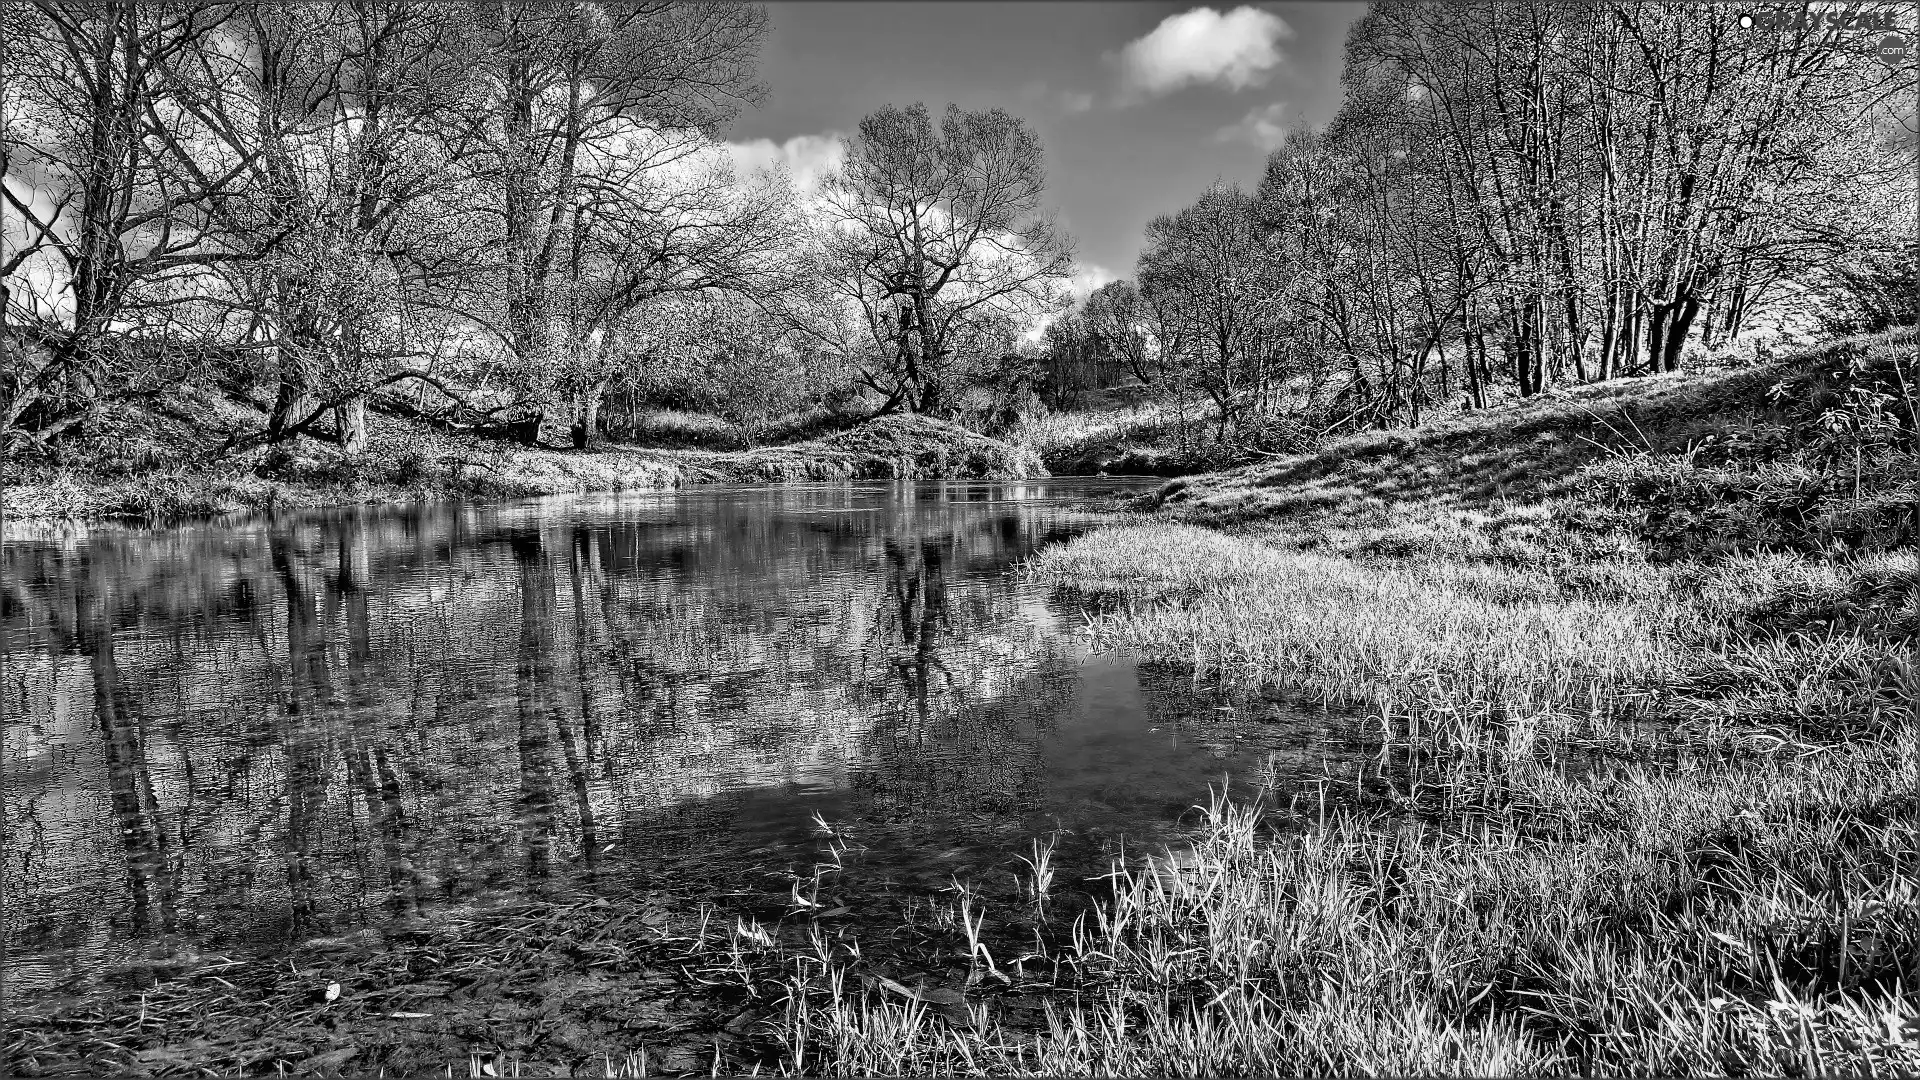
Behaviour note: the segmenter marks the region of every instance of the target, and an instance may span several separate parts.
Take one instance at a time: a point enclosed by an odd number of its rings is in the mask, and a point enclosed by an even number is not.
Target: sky
[[[1268,152],[1294,127],[1324,124],[1341,103],[1340,67],[1347,28],[1365,11],[1365,3],[1283,2],[1236,6],[1125,2],[803,2],[768,3],[772,26],[760,53],[760,77],[771,93],[765,106],[745,111],[724,135],[743,165],[785,164],[802,187],[837,159],[840,136],[856,129],[861,117],[888,104],[924,102],[936,118],[950,101],[970,110],[999,106],[1032,123],[1045,148],[1049,207],[1076,242],[1081,293],[1114,277],[1130,277],[1149,219],[1187,206],[1217,177],[1249,187],[1259,181]]]

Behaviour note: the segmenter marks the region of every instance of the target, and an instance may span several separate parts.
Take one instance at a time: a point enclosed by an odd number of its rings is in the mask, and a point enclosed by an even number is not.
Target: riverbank
[[[805,442],[740,450],[655,449],[621,446],[582,451],[524,448],[496,441],[454,437],[388,417],[375,424],[368,450],[351,457],[328,445],[305,440],[295,447],[263,447],[215,460],[175,448],[88,447],[75,465],[11,463],[4,496],[6,520],[137,518],[159,520],[237,512],[265,512],[300,507],[450,498],[496,500],[564,493],[668,489],[693,485],[903,479],[1024,479],[1047,475],[1036,454],[945,422],[917,416],[891,415]]]
[[[1268,788],[1210,809],[1200,838],[1172,871],[1125,870],[1099,916],[1035,937],[1004,989],[983,951],[960,948],[974,973],[968,1018],[941,1020],[932,998],[860,988],[857,960],[787,956],[781,1065],[818,1072],[1664,1074],[1910,1073],[1920,1064],[1920,896],[1910,871],[1920,857],[1920,693],[1913,340],[1910,334],[1840,343],[1772,366],[1592,386],[1407,432],[1375,433],[1226,474],[1169,483],[1153,500],[1163,520],[1102,530],[1040,554],[1030,572],[1103,608],[1090,629],[1104,645],[1214,679],[1263,685],[1360,710],[1381,754],[1377,775],[1343,794]],[[1008,1023],[1017,994],[1061,991],[1037,1033]]]
[[[1840,344],[1769,368],[1692,373],[1589,388],[1161,487],[1148,521],[1130,520],[1047,549],[1027,567],[1037,581],[1087,600],[1092,633],[1104,646],[1198,676],[1341,706],[1369,755],[1358,777],[1245,776],[1200,816],[1191,846],[1134,858],[1103,879],[1064,872],[1047,836],[1009,873],[919,891],[861,887],[860,844],[888,839],[826,822],[815,864],[757,897],[710,902],[707,891],[448,910],[376,936],[306,942],[289,958],[147,956],[135,991],[29,1017],[6,1049],[17,1072],[326,1069],[651,1072],[936,1073],[1899,1074],[1920,1071],[1920,748],[1914,418],[1904,384],[1910,337]]]
[[[1214,425],[1218,407],[1204,399],[1181,400],[1165,392],[1151,393],[1143,385],[1090,392],[1075,409],[1025,417],[1005,435],[1008,441],[1032,450],[1052,474],[1067,476],[1123,475],[1175,477],[1229,468],[1269,458],[1274,450],[1306,435],[1304,431],[1280,429],[1238,432],[1230,441],[1222,442]]]

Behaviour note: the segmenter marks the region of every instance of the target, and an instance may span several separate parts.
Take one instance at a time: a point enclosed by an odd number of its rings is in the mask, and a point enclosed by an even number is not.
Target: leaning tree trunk
[[[293,430],[312,410],[310,400],[303,390],[290,379],[283,377],[277,389],[275,401],[268,419],[265,442],[276,443],[291,437]]]
[[[1674,372],[1679,370],[1681,353],[1691,325],[1700,308],[1700,301],[1691,295],[1676,304],[1667,328],[1662,359],[1663,371]]]

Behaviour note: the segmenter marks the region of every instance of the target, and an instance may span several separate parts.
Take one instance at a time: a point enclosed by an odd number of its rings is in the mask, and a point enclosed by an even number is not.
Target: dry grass
[[[1216,411],[1212,403],[1181,403],[1153,398],[1022,418],[1006,436],[1008,441],[1030,449],[1055,473],[1066,475],[1096,474],[1177,476],[1237,463],[1248,458],[1212,441],[1210,423]]]

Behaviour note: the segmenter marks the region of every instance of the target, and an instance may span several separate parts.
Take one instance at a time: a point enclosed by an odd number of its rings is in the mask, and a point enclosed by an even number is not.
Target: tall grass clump
[[[1551,575],[1537,570],[1448,562],[1363,563],[1340,557],[1292,550],[1180,524],[1148,524],[1102,530],[1044,551],[1029,566],[1034,578],[1070,591],[1119,598],[1126,606],[1093,618],[1093,635],[1104,645],[1190,666],[1197,677],[1219,677],[1274,686],[1326,704],[1369,707],[1398,733],[1413,738],[1482,739],[1489,724],[1516,720],[1550,729],[1589,730],[1621,714],[1664,663],[1688,616],[1683,610],[1651,599],[1621,603],[1568,594]]]

